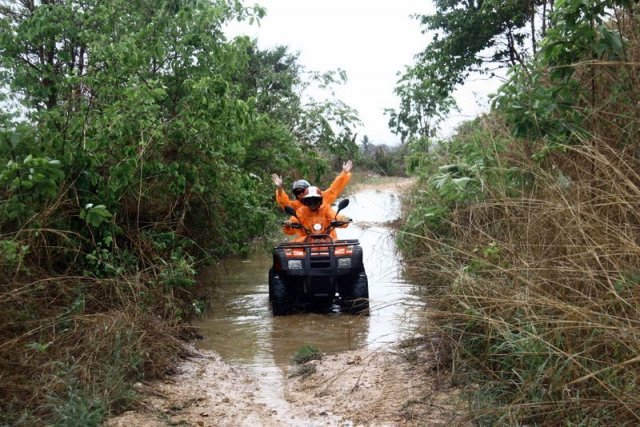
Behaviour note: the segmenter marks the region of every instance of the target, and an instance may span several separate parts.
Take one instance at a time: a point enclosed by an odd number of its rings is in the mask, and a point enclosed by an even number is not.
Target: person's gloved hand
[[[350,160],[346,161],[348,162],[343,163],[343,165],[342,172],[347,173],[351,171],[352,167],[352,161]]]
[[[282,178],[278,175],[274,173],[273,175],[272,173],[272,179],[273,183],[277,186],[277,188],[281,189],[282,187],[283,182]]]

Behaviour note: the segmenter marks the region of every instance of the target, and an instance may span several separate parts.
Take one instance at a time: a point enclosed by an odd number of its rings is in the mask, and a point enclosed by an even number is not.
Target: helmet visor
[[[313,208],[315,207],[319,207],[322,203],[322,198],[320,197],[306,197],[302,199],[302,203],[306,206]]]

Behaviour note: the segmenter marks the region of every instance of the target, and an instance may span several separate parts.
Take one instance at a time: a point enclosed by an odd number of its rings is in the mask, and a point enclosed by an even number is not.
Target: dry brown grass
[[[640,422],[640,398],[636,386],[640,373],[640,197],[640,160],[628,154],[629,146],[618,148],[597,139],[571,148],[568,154],[553,158],[550,169],[536,171],[537,190],[526,197],[488,201],[457,209],[450,224],[454,240],[424,237],[425,257],[417,263],[433,282],[448,284],[436,303],[438,310],[432,317],[452,339],[457,373],[481,392],[475,395],[473,417],[490,422],[580,423],[591,418],[601,424],[635,424]],[[481,373],[480,377],[466,376],[469,372]]]
[[[103,414],[121,409],[123,405],[130,404],[134,394],[131,385],[138,379],[161,377],[171,372],[180,357],[186,355],[184,344],[179,339],[182,329],[176,322],[171,322],[157,315],[164,297],[147,285],[148,277],[113,280],[79,277],[59,276],[23,283],[13,282],[4,284],[0,296],[0,410],[0,423],[27,425],[67,422],[78,416],[85,416],[87,424],[95,424]]]
[[[578,106],[584,114],[583,131],[573,136],[578,142],[548,156],[542,164],[535,165],[529,160],[542,143],[515,141],[501,158],[505,165],[515,165],[535,176],[535,185],[520,197],[506,197],[501,189],[489,187],[483,202],[456,206],[447,225],[448,236],[430,235],[421,237],[415,271],[432,288],[434,311],[428,320],[449,337],[453,377],[469,390],[470,418],[485,424],[594,425],[639,425],[640,419],[640,233],[640,110],[639,61],[640,43],[637,39],[637,22],[620,15],[620,27],[628,36],[625,59],[618,61],[590,61],[576,65],[576,76],[585,90]],[[505,132],[492,128],[487,135]]]

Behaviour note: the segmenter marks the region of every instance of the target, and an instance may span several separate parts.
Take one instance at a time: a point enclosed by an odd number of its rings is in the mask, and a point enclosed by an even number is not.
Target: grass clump
[[[517,195],[508,195],[499,187],[486,186],[481,198],[449,204],[442,232],[425,231],[412,233],[413,274],[428,285],[433,301],[429,322],[437,324],[450,343],[448,351],[455,383],[467,389],[471,417],[482,424],[516,424],[555,425],[559,424],[632,425],[640,419],[640,397],[637,386],[640,375],[640,211],[637,204],[640,191],[640,160],[623,154],[627,147],[614,147],[597,137],[585,144],[567,148],[567,154],[551,156],[545,166],[529,165],[528,172],[534,177],[535,185]]]
[[[292,355],[291,359],[292,363],[297,365],[301,365],[313,360],[322,360],[322,355],[319,349],[315,346],[308,344],[304,344]]]
[[[137,397],[132,385],[138,381],[161,377],[171,373],[178,361],[189,353],[180,337],[181,329],[178,322],[163,319],[156,314],[161,309],[148,310],[131,301],[146,293],[149,303],[154,290],[141,281],[123,281],[89,278],[60,277],[56,280],[46,281],[47,286],[39,286],[39,282],[23,284],[20,288],[23,292],[6,292],[1,294],[3,311],[0,317],[3,326],[0,330],[0,395],[4,396],[0,403],[0,425],[76,425],[91,426],[100,425],[106,417],[129,407]],[[47,304],[34,305],[30,302],[45,300]],[[76,292],[81,286],[84,290],[80,299]],[[110,310],[100,310],[107,305]]]
[[[306,364],[297,365],[292,369],[289,375],[289,378],[299,377],[299,376],[304,378],[309,376],[317,372],[317,368],[315,364],[305,363]]]
[[[316,372],[317,368],[315,364],[309,362],[322,359],[322,354],[318,348],[309,344],[302,345],[292,356],[291,359],[292,364],[294,365],[289,375],[291,378],[299,376],[306,377]]]

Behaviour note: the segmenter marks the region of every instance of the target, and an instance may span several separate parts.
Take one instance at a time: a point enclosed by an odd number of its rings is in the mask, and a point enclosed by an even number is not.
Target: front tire
[[[369,303],[368,279],[365,273],[361,273],[357,278],[354,284],[353,282],[352,288],[347,300],[347,309],[350,314],[354,314],[369,315]]]
[[[269,270],[268,277],[268,297],[270,302],[272,299],[273,291],[272,286],[273,288],[273,279],[275,275],[273,268]]]
[[[285,283],[281,280],[279,276],[273,274],[271,284],[271,298],[272,312],[274,316],[279,316],[288,314],[290,310],[290,299],[288,291]]]

